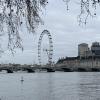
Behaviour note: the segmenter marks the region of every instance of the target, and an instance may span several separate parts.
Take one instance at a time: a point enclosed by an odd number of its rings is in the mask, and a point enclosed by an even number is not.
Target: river
[[[45,73],[14,73],[10,74],[4,73],[0,73],[0,100],[100,100],[100,72],[59,72],[49,73],[43,72]],[[22,76],[24,81],[21,81],[21,78]]]

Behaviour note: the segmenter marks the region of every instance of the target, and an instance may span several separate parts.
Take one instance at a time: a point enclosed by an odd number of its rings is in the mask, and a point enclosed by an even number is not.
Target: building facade
[[[87,56],[87,53],[89,50],[88,44],[84,43],[80,44],[78,46],[78,55],[80,58],[83,57]]]
[[[93,42],[91,48],[92,53],[96,56],[100,56],[100,43],[98,42]]]

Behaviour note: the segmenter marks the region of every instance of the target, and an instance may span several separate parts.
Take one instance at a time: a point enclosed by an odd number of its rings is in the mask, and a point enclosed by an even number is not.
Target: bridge
[[[95,66],[96,67],[91,68],[93,67],[89,68],[88,67],[86,68],[87,67],[83,68],[85,67],[75,66],[75,67],[63,65],[56,65],[51,67],[46,65],[42,66],[37,66],[31,67],[31,65],[23,66],[18,66],[20,65],[14,66],[15,65],[11,66],[0,66],[0,71],[5,70],[6,70],[7,73],[11,73],[19,71],[26,71],[28,73],[34,73],[36,70],[50,72],[60,71],[67,72],[75,72],[73,71],[80,72],[100,72],[100,68]]]
[[[0,66],[0,71],[4,70],[8,73],[11,73],[21,71],[25,71],[29,73],[33,73],[38,69],[40,71],[54,72],[55,72],[55,68],[54,67],[40,66],[31,67],[30,65],[24,66],[18,66],[20,65],[14,66],[15,65],[11,66]]]
[[[23,67],[17,66],[19,67],[11,66],[12,67],[8,66],[3,66],[5,67],[0,67],[0,71],[4,70],[8,72],[6,73],[11,73],[19,71],[27,71],[29,73],[34,73],[35,72],[34,69],[28,66],[29,67]]]
[[[54,72],[55,72],[56,68],[55,70],[55,67],[45,66],[40,66],[38,67],[33,68],[35,69],[39,69],[41,71]]]
[[[1,67],[0,69],[0,73],[2,70],[6,70],[8,74],[9,73],[13,73],[13,71],[11,67],[7,68],[9,67]]]

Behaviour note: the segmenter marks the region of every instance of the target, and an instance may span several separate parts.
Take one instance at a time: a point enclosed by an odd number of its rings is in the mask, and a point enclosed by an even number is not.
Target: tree
[[[79,24],[86,24],[87,22],[87,20],[89,16],[94,17],[96,16],[96,11],[98,3],[100,6],[100,0],[81,0],[77,2],[79,3],[77,4],[80,4],[80,15],[79,13],[78,18]],[[62,1],[66,2],[67,8],[67,10],[69,10],[68,5],[70,1],[73,1],[71,0],[64,0]]]
[[[14,50],[12,49],[19,48],[23,49],[23,47],[21,43],[21,39],[19,33],[19,27],[21,27],[21,25],[25,22],[26,22],[28,30],[32,32],[34,32],[36,28],[37,28],[40,23],[42,23],[42,20],[39,13],[40,12],[42,11],[42,7],[43,8],[47,5],[48,1],[46,0],[0,0],[0,31],[3,32],[6,26],[7,28],[8,37],[9,39],[8,44],[8,48],[12,51]],[[90,16],[92,16],[92,17],[96,15],[96,10],[97,4],[100,4],[100,0],[80,0],[80,1],[78,0],[78,1],[80,5],[80,13],[78,17],[79,21],[79,23],[85,23],[86,25],[87,19]],[[62,0],[66,3],[67,7],[67,11],[68,9],[68,5],[70,1],[73,1],[71,0]],[[94,9],[94,13],[90,10],[93,9]],[[2,34],[1,35],[2,37]]]
[[[19,26],[20,28],[23,23],[23,21],[26,22],[27,26],[27,28],[32,32],[34,32],[36,27],[40,24],[38,23],[42,23],[41,16],[40,18],[39,11],[41,11],[42,7],[45,7],[47,3],[47,0],[0,0],[0,30],[2,33],[5,29],[6,28],[7,28],[8,38],[9,38],[8,41],[8,47],[12,52],[15,48],[19,48],[23,49],[23,47],[21,43],[21,39],[19,33]]]

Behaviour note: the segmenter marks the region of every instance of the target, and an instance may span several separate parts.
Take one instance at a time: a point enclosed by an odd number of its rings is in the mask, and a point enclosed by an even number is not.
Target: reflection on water
[[[1,100],[100,100],[100,76],[99,78],[100,74],[99,72],[94,73],[90,72],[79,73],[75,72],[66,73],[62,72],[58,72],[54,73],[35,73],[31,74],[27,73],[22,73],[4,74],[0,74],[0,96]],[[22,76],[24,81],[22,81],[21,82]]]
[[[85,100],[83,99],[88,100],[100,100],[100,73],[96,72],[98,73],[81,73],[80,75],[79,90],[79,94],[80,100]]]

